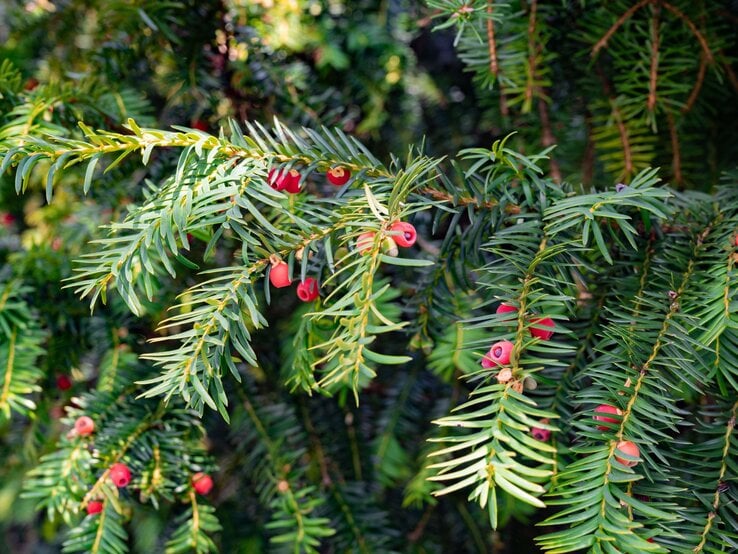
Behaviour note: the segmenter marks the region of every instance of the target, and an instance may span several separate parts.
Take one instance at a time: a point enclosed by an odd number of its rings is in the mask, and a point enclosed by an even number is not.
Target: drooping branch
[[[681,159],[679,139],[676,127],[672,113],[668,112],[667,117],[671,141],[672,151],[672,169],[675,182],[679,185],[683,185],[683,178],[681,168]]]
[[[654,12],[652,20],[652,34],[651,57],[650,69],[649,90],[647,105],[649,111],[653,111],[656,105],[657,97],[657,86],[659,59],[660,37],[659,27],[660,25],[660,6],[657,1],[654,5]]]
[[[685,105],[682,109],[682,113],[688,113],[693,107],[699,95],[704,81],[707,65],[707,58],[702,51],[700,58],[700,63],[697,76],[695,80],[695,83]]]
[[[703,50],[709,63],[713,63],[714,59],[713,55],[706,40],[702,34],[697,28],[695,24],[678,8],[663,0],[660,4],[684,22],[695,36]]]
[[[642,0],[634,5],[621,15],[618,19],[594,46],[591,54],[594,58],[602,48],[606,47],[608,41],[617,30],[639,10],[649,3],[653,2],[653,0]]]
[[[488,0],[486,8],[488,16],[486,23],[486,28],[490,62],[489,61],[490,71],[497,81],[500,91],[500,110],[503,116],[507,116],[509,112],[505,96],[504,88],[499,81],[499,66],[496,43],[494,23],[492,18],[493,8],[493,3]]]

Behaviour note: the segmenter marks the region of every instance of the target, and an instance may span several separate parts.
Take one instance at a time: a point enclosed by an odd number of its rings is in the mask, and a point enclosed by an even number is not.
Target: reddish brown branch
[[[618,19],[598,42],[593,46],[592,56],[595,56],[600,50],[606,46],[608,41],[617,30],[621,26],[640,9],[646,5],[654,1],[655,0],[642,0],[634,5],[621,15]]]
[[[499,74],[499,70],[496,47],[494,24],[492,17],[493,9],[492,2],[488,1],[486,9],[488,16],[486,23],[487,36],[490,60],[490,71],[496,78]]]
[[[500,110],[502,115],[506,117],[509,112],[506,101],[505,94],[502,84],[499,81],[499,66],[497,54],[494,22],[492,18],[493,8],[492,2],[488,1],[486,8],[488,16],[486,23],[486,27],[488,44],[490,61],[489,63],[490,71],[497,81],[500,93]]]
[[[538,101],[538,107],[542,128],[542,144],[546,147],[553,145],[556,141],[555,137],[552,131],[548,110],[548,106],[542,96]],[[562,178],[559,164],[552,155],[550,158],[550,171],[552,179],[559,184]]]
[[[701,46],[709,63],[714,63],[714,58],[705,38],[692,21],[679,9],[668,2],[662,0],[661,4],[665,8],[670,11],[684,22],[697,39]]]
[[[625,178],[629,178],[633,172],[633,166],[631,145],[630,145],[628,132],[621,113],[616,104],[616,100],[611,97],[611,102],[613,113],[617,126],[623,148],[624,158],[624,162]]]
[[[654,5],[654,12],[652,20],[652,38],[651,59],[650,70],[649,91],[647,105],[649,111],[653,111],[656,105],[657,97],[657,85],[659,58],[660,36],[659,30],[660,20],[660,6],[658,0]]]
[[[679,185],[683,185],[683,179],[681,167],[681,159],[679,139],[676,127],[672,113],[668,111],[667,116],[671,140],[672,152],[672,169],[675,182]]]
[[[481,202],[472,197],[464,197],[454,198],[452,195],[437,189],[426,187],[418,191],[419,193],[424,194],[435,200],[451,203],[451,204],[461,206],[467,206],[471,205],[480,208],[491,209],[498,205],[498,201],[494,200],[485,202]],[[516,214],[520,213],[520,206],[509,204],[505,206],[505,211],[509,214]]]
[[[702,51],[700,58],[700,63],[696,80],[693,88],[685,105],[682,109],[682,113],[687,113],[692,109],[698,97],[705,78],[707,65],[707,59]]]
[[[723,66],[726,72],[727,77],[734,89],[738,92],[738,78],[730,63],[724,62]]]
[[[532,101],[535,84],[536,58],[537,50],[535,35],[537,8],[537,0],[533,0],[530,10],[528,26],[528,45],[529,55],[528,60],[529,70],[525,95],[525,102],[529,107]]]

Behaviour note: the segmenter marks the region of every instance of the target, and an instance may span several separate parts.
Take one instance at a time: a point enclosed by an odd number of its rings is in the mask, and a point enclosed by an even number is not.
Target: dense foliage
[[[738,549],[738,285],[737,44],[738,11],[733,2],[642,1],[564,2],[462,0],[158,2],[29,0],[0,6],[0,327],[0,545],[79,552],[729,552]]]

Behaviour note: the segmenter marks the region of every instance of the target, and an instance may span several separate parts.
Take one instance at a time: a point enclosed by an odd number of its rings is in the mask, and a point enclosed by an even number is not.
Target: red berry
[[[622,440],[617,443],[616,448],[621,453],[634,458],[639,457],[640,453],[638,446],[634,443],[630,441],[622,441]],[[615,459],[620,463],[628,467],[632,467],[638,464],[638,460],[629,460],[621,457],[616,454]]]
[[[277,288],[281,288],[289,286],[292,282],[289,276],[289,267],[287,263],[283,262],[279,262],[271,267],[271,270],[269,274],[269,279],[272,285]]]
[[[28,91],[32,91],[33,90],[38,86],[39,82],[38,80],[32,77],[31,76],[26,82],[24,86],[24,90]]]
[[[296,292],[299,299],[304,302],[309,302],[315,300],[319,295],[319,288],[316,279],[309,277],[305,279],[305,280],[298,284]]]
[[[552,432],[548,429],[536,427],[531,427],[531,436],[535,439],[542,442],[547,442],[550,438]],[[548,419],[543,419],[539,422],[545,425],[549,423]]]
[[[207,123],[202,120],[198,119],[195,119],[191,124],[192,128],[205,132],[209,131],[208,130],[208,126]]]
[[[417,237],[417,233],[413,225],[406,222],[399,221],[392,224],[393,225],[389,229],[395,233],[393,237],[398,246],[405,248],[410,247],[416,242]]]
[[[89,515],[93,515],[102,512],[104,506],[102,501],[90,501],[87,505],[86,510]]]
[[[199,471],[192,476],[192,483],[195,490],[198,494],[202,495],[206,495],[212,490],[213,486],[213,482],[212,478],[208,475]]]
[[[503,366],[509,363],[514,344],[509,341],[501,341],[494,344],[482,360],[482,367],[487,368],[491,368],[499,365]]]
[[[273,168],[269,171],[267,180],[269,185],[274,189],[279,191],[286,190],[292,193],[300,192],[299,184],[300,174],[295,168],[288,171],[278,170]]]
[[[75,422],[74,426],[75,430],[78,435],[83,436],[89,435],[93,432],[95,427],[94,422],[90,417],[86,416],[80,416]]]
[[[358,251],[362,254],[368,253],[373,247],[374,243],[375,233],[373,232],[366,232],[359,235],[356,241],[356,246]]]
[[[131,479],[131,473],[129,468],[125,464],[121,463],[114,463],[110,469],[109,476],[112,482],[119,488],[125,487],[130,483]]]
[[[736,234],[734,238],[734,246],[738,246],[738,234]]]
[[[16,219],[13,215],[7,212],[0,212],[0,224],[5,227],[8,227],[15,223]]]
[[[504,303],[503,303],[498,306],[498,307],[496,311],[496,314],[501,315],[501,314],[512,313],[516,313],[518,312],[518,308],[512,305]]]
[[[610,405],[602,404],[595,409],[595,414],[593,417],[595,421],[599,421],[607,423],[620,424],[620,419],[613,418],[597,414],[615,414],[618,416],[622,416],[622,411],[618,408]],[[604,431],[610,430],[610,427],[605,425],[598,425],[597,429]]]
[[[532,336],[539,338],[543,340],[548,340],[552,337],[554,333],[553,329],[555,325],[553,319],[546,317],[548,318],[535,318],[531,320],[532,326],[530,330]]]
[[[69,376],[65,374],[57,376],[56,383],[58,389],[64,391],[69,390],[72,386],[72,382]]]
[[[336,166],[329,169],[327,173],[327,180],[332,184],[336,186],[341,186],[347,183],[351,177],[351,172],[347,169],[340,166]]]

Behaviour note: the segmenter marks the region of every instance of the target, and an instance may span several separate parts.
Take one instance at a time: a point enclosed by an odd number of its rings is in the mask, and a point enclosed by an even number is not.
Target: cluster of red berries
[[[277,288],[283,288],[291,285],[292,281],[289,274],[289,267],[287,263],[280,260],[272,264],[269,276],[270,283]],[[296,290],[297,295],[300,300],[304,302],[309,302],[315,300],[319,295],[319,288],[317,280],[312,277],[308,277],[299,283]]]
[[[298,193],[302,190],[300,185],[301,175],[299,171],[295,169],[285,170],[280,170],[273,168],[268,172],[267,183],[274,189],[280,191],[285,191],[292,194]],[[350,180],[351,176],[350,170],[341,166],[335,166],[328,170],[326,176],[328,181],[335,186],[342,186]]]
[[[386,251],[392,256],[397,256],[397,246],[404,248],[408,248],[413,246],[417,239],[417,233],[415,227],[410,223],[401,221],[397,221],[390,225],[389,229],[391,236],[385,238],[386,244],[384,246]],[[376,234],[375,232],[365,232],[358,236],[356,242],[356,248],[362,254],[366,254],[372,249]]]
[[[487,353],[482,359],[481,364],[483,368],[488,369],[497,367],[501,368],[497,375],[498,382],[507,383],[513,379],[512,369],[505,367],[509,364],[515,344],[507,340],[503,340],[492,345]],[[542,318],[538,317],[531,319],[532,326],[530,328],[531,335],[542,340],[550,340],[554,333],[555,322],[550,318]],[[549,425],[549,420],[544,418],[540,420],[541,427],[531,427],[531,436],[540,441],[545,442],[550,439],[551,431],[543,426]],[[509,304],[503,303],[495,310],[498,315],[517,313],[519,308]],[[517,392],[522,392],[523,386],[523,381],[513,381],[513,389]]]
[[[111,482],[118,488],[125,488],[131,483],[132,475],[130,468],[124,463],[118,462],[111,465],[108,471],[108,476]],[[202,472],[198,472],[193,475],[191,481],[193,487],[196,493],[203,495],[207,495],[213,488],[213,481],[210,476]],[[95,425],[93,420],[88,416],[81,416],[75,421],[73,432],[79,436],[90,436],[95,430]],[[93,515],[101,512],[105,506],[102,500],[92,500],[86,505],[86,510],[89,515]]]
[[[593,419],[606,424],[618,424],[623,413],[620,409],[614,406],[606,404],[602,404],[597,407],[594,412]],[[630,458],[638,458],[640,454],[638,446],[631,441],[621,440],[616,445],[616,449]],[[618,462],[628,467],[632,467],[638,464],[637,460],[623,458],[616,455],[615,458]],[[597,430],[606,431],[610,428],[608,425],[597,425]],[[618,417],[610,417],[614,415]]]

